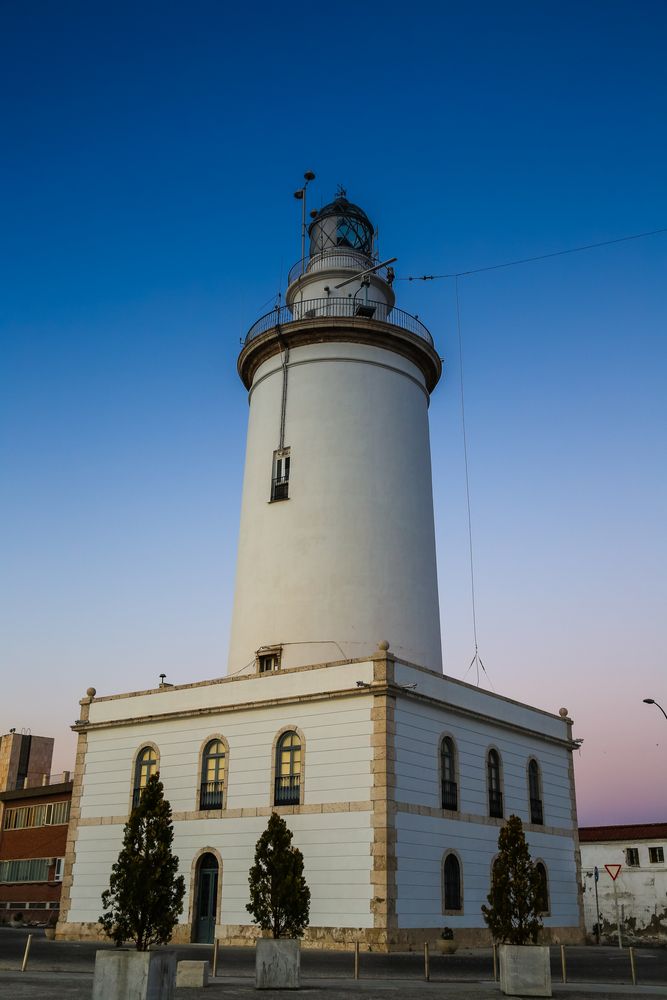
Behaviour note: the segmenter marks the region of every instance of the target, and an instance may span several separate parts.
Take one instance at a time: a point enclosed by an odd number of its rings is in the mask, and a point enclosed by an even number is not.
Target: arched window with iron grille
[[[463,902],[461,868],[460,862],[458,857],[454,852],[450,852],[445,855],[443,866],[443,901],[445,913],[461,911],[463,908]]]
[[[503,818],[503,799],[501,779],[501,763],[499,753],[494,749],[489,749],[487,757],[487,783],[489,807],[489,813],[490,817]]]
[[[224,805],[225,784],[227,761],[227,754],[224,742],[219,738],[213,738],[206,744],[202,756],[199,809],[203,810],[222,809]]]
[[[145,746],[138,753],[135,764],[133,793],[132,802],[132,808],[138,807],[142,792],[151,776],[157,772],[158,762],[158,755],[156,749],[152,746]]]
[[[543,807],[541,787],[541,778],[539,765],[535,759],[530,759],[528,767],[528,775],[531,823],[542,825],[544,821],[543,816]]]
[[[458,810],[458,795],[456,749],[453,739],[446,735],[441,741],[440,750],[441,794],[441,807],[445,809],[454,811]]]
[[[291,730],[280,735],[276,748],[274,806],[300,804],[301,798],[302,750],[301,740],[297,732]]]

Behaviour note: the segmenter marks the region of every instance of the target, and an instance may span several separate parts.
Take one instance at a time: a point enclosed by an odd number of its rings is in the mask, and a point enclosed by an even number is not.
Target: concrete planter
[[[549,948],[545,946],[531,945],[520,946],[510,945],[499,945],[500,989],[506,995],[525,997],[552,997]]]
[[[174,953],[162,951],[150,952],[141,952],[117,949],[96,952],[92,1000],[173,1000],[176,960]]]
[[[300,941],[296,939],[285,939],[259,938],[256,943],[256,989],[298,989],[300,985]]]

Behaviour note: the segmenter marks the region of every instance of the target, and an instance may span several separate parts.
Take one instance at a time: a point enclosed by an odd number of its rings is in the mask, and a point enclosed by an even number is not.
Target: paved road
[[[360,957],[361,980],[353,981],[353,953],[302,950],[302,975],[306,992],[315,1000],[335,1000],[372,993],[375,999],[425,1000],[424,991],[440,998],[498,997],[498,988],[492,981],[492,954],[490,949],[461,950],[452,956],[431,955],[431,984],[423,981],[423,955],[419,953],[382,954],[362,953]],[[90,1000],[95,952],[101,947],[97,942],[48,942],[39,928],[34,930],[28,969],[24,974],[19,973],[28,931],[0,928],[0,1000],[17,1000],[24,997],[53,1000]],[[639,987],[632,987],[628,952],[617,948],[568,947],[566,951],[569,983],[561,987],[560,949],[552,949],[552,974],[556,993],[575,998],[649,995],[667,998],[667,949],[639,949],[636,953]],[[249,1000],[254,996],[254,950],[250,948],[220,948],[217,980],[207,991],[187,990],[177,991],[177,996],[194,1000],[205,996],[212,1000],[224,990],[225,1000]],[[175,948],[178,959],[210,959],[210,946],[191,945]],[[272,992],[263,993],[264,1000],[271,1000]]]

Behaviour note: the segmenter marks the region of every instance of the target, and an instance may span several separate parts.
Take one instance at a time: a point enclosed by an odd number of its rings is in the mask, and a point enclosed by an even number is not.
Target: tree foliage
[[[158,775],[154,774],[148,780],[138,804],[132,811],[124,829],[123,846],[116,862],[112,867],[109,888],[102,895],[103,915],[98,919],[105,932],[120,946],[126,941],[135,941],[137,951],[147,951],[151,945],[165,944],[170,940],[173,929],[183,908],[182,903],[185,892],[184,876],[177,876],[179,860],[172,854],[173,830],[170,803],[164,799],[163,788]]]
[[[254,864],[249,871],[250,903],[245,907],[263,930],[270,930],[274,938],[285,937],[301,937],[309,922],[310,891],[303,875],[303,855],[292,843],[292,834],[283,819],[272,812],[267,828],[256,844]]]
[[[499,853],[493,865],[491,890],[487,898],[489,906],[481,906],[484,919],[491,931],[494,941],[516,945],[535,943],[542,926],[540,914],[543,895],[542,878],[531,858],[520,819],[512,814],[500,832],[498,842]]]

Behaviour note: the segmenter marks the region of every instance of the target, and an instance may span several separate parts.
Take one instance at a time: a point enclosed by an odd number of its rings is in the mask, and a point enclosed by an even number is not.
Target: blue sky
[[[2,465],[2,730],[25,726],[57,737],[57,766],[69,766],[78,699],[91,683],[102,693],[151,686],[163,670],[175,682],[222,675],[226,668],[247,406],[234,366],[241,335],[271,304],[299,250],[299,207],[291,195],[307,168],[316,172],[309,203],[326,203],[340,182],[379,226],[381,253],[398,256],[397,275],[452,272],[667,226],[665,5],[647,2],[396,5],[292,9],[263,3],[230,11],[221,2],[61,3],[4,3],[0,9],[2,131],[0,454]],[[665,360],[667,235],[460,279],[460,288],[480,651],[495,690],[554,711],[566,704],[585,743],[576,761],[581,820],[589,822],[664,820],[667,804],[654,779],[665,767],[667,722],[640,700],[649,695],[667,705],[665,624]],[[420,316],[435,336],[447,370],[430,406],[445,671],[463,678],[473,653],[453,283],[397,282],[399,306]]]

